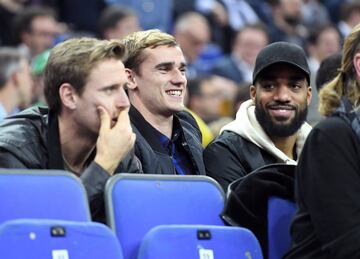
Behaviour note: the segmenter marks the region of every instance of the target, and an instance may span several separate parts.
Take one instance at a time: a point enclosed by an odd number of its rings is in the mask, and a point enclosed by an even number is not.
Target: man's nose
[[[283,102],[287,102],[290,101],[290,90],[288,86],[284,84],[280,84],[276,89],[275,95],[274,96],[274,100]]]
[[[171,80],[173,84],[179,85],[181,84],[185,84],[186,82],[185,72],[178,69],[175,69],[172,75],[172,80]]]
[[[124,89],[122,88],[121,88],[118,93],[115,102],[115,104],[117,108],[126,108],[130,106],[130,103],[127,95]]]

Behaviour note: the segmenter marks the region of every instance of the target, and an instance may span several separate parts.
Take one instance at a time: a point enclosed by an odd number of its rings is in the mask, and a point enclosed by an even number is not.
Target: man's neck
[[[88,134],[81,134],[77,125],[71,120],[63,118],[66,117],[61,115],[58,117],[59,123],[59,132],[60,142],[63,158],[70,168],[76,173],[81,174],[83,170],[90,155],[95,147],[96,141],[97,139],[93,140],[86,136]]]
[[[270,137],[276,147],[289,157],[289,158],[294,159],[294,149],[296,145],[297,135],[297,133],[293,135],[288,137]]]
[[[173,115],[165,116],[166,115],[155,114],[151,112],[145,107],[142,105],[134,105],[134,106],[140,113],[149,124],[157,130],[169,138],[171,138],[172,134],[173,126]]]

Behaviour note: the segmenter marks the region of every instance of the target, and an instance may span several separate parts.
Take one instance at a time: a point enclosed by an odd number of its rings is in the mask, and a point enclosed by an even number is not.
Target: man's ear
[[[309,86],[307,88],[307,105],[309,106],[311,102],[312,96],[312,88],[313,87]]]
[[[133,90],[137,88],[137,85],[135,76],[135,72],[128,68],[125,68],[125,70],[128,80],[129,84],[127,88],[131,90]]]
[[[353,59],[353,63],[355,70],[357,78],[360,79],[360,53],[358,52],[354,55]]]
[[[255,101],[256,93],[256,86],[252,85],[251,84],[250,88],[249,92],[250,90],[250,96],[253,101]]]
[[[61,85],[59,89],[59,95],[63,106],[68,108],[69,109],[73,110],[76,109],[77,105],[78,95],[72,85],[67,83],[65,83]]]

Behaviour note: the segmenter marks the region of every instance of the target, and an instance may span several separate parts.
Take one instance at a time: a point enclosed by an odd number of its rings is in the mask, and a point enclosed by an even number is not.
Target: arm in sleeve
[[[309,213],[316,235],[318,236],[323,248],[329,252],[329,258],[356,258],[360,256],[360,177],[358,140],[348,125],[344,125],[328,132],[316,129],[311,133],[302,153],[300,159],[297,170],[297,183],[299,204],[305,207]]]
[[[98,221],[105,223],[104,191],[107,180],[112,176],[107,172],[99,165],[93,161],[83,173],[80,177],[85,187],[89,201],[92,218],[93,220]],[[133,153],[132,151],[120,164],[115,173],[142,173],[141,163]]]
[[[15,156],[11,153],[5,150],[0,149],[0,168],[23,168],[23,169],[27,168],[26,165]]]
[[[232,181],[236,180],[241,177],[246,175],[246,171],[236,155],[232,152],[228,146],[222,142],[216,141],[208,145],[203,154],[204,162],[205,164],[206,174],[214,179],[221,185],[226,193],[228,186]]]

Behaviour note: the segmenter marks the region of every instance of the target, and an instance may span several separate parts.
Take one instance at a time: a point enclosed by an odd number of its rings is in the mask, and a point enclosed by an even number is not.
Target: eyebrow
[[[126,88],[129,84],[130,83],[126,82],[121,84],[117,83],[116,84],[108,85],[104,86],[99,89],[100,91],[108,89],[113,88],[121,87]]]
[[[175,62],[162,62],[164,63],[160,63],[155,66],[156,69],[163,67],[167,67],[174,66],[175,64]],[[181,62],[180,65],[181,68],[185,67],[188,65],[184,62]]]

